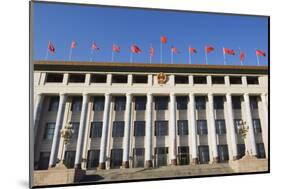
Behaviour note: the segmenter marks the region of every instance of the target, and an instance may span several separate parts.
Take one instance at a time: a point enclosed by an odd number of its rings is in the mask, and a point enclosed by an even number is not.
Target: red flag
[[[223,48],[223,50],[224,54],[233,55],[235,55],[235,51],[231,49],[225,48]]]
[[[206,45],[205,47],[205,51],[206,53],[210,53],[210,52],[214,51],[214,47],[210,45]]]
[[[153,57],[154,55],[154,48],[152,47],[150,47],[150,57]]]
[[[120,47],[118,45],[114,44],[113,43],[112,49],[114,52],[118,52],[119,54],[120,50]]]
[[[100,50],[100,49],[95,42],[92,44],[92,49],[95,50]]]
[[[189,47],[189,52],[192,53],[197,53],[197,50],[195,48],[191,47]]]
[[[175,47],[171,47],[172,54],[173,53],[179,53],[178,49]]]
[[[71,48],[73,49],[76,48],[76,41],[73,40],[71,44]]]
[[[51,53],[55,53],[55,48],[53,44],[49,41],[48,46],[48,48]]]
[[[257,49],[256,51],[256,55],[260,56],[264,56],[265,58],[266,54],[264,51],[262,51]]]
[[[160,40],[162,44],[166,44],[167,42],[167,37],[165,36],[161,36]]]
[[[133,53],[137,53],[137,54],[141,52],[141,49],[136,45],[132,45],[131,48],[131,52]]]
[[[240,60],[243,61],[244,61],[245,57],[245,53],[244,52],[240,50]]]

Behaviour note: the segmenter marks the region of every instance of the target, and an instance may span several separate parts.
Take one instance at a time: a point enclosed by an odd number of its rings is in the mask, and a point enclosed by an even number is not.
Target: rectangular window
[[[50,97],[49,105],[48,110],[49,111],[56,112],[58,110],[59,102],[59,97],[57,96],[52,96],[54,97]]]
[[[135,121],[134,124],[134,136],[145,136],[145,121]]]
[[[133,75],[133,83],[140,84],[146,84],[148,81],[148,76],[146,75]]]
[[[156,164],[156,166],[165,166],[167,165],[168,147],[158,147],[156,148],[155,148]]]
[[[242,158],[245,154],[245,144],[237,144],[237,153],[238,159]]]
[[[253,120],[253,125],[254,133],[256,133],[257,134],[262,132],[261,126],[260,123],[260,119],[253,119],[252,122]]]
[[[247,84],[249,84],[258,85],[259,83],[259,78],[256,76],[247,76]]]
[[[123,149],[112,149],[111,151],[110,164],[111,168],[120,168],[120,166],[122,166],[123,153]]]
[[[250,96],[250,106],[251,110],[255,110],[258,109],[258,101],[257,96]]]
[[[262,143],[258,143],[256,144],[257,152],[257,158],[266,158],[265,149],[264,148],[264,144]]]
[[[104,122],[92,122],[91,125],[90,138],[101,138],[102,134],[102,123]]]
[[[135,99],[135,110],[145,110],[146,108],[146,97],[144,96],[136,96]]]
[[[224,76],[212,76],[212,84],[225,84],[225,81]]]
[[[196,96],[195,98],[196,106],[196,110],[205,110],[206,108],[206,100],[205,96]]]
[[[71,111],[74,112],[80,112],[82,107],[82,97],[72,97]]]
[[[155,136],[167,136],[168,134],[168,121],[155,121]]]
[[[77,152],[73,151],[65,151],[64,161],[64,165],[69,169],[74,168],[75,154]]]
[[[241,109],[241,101],[240,96],[232,96],[232,108],[235,109]]]
[[[45,128],[44,139],[47,140],[52,140],[53,138],[55,127],[55,123],[51,122],[53,123],[47,123]]]
[[[242,81],[241,76],[232,76],[228,77],[230,78],[230,84],[242,84]]]
[[[189,83],[189,79],[188,76],[185,76],[175,75],[175,84],[188,84]]]
[[[84,83],[85,81],[85,74],[69,74],[69,83]]]
[[[79,128],[79,122],[71,122],[72,127],[73,131],[72,139],[77,139],[78,138]]]
[[[40,155],[38,167],[37,169],[40,170],[44,170],[48,169],[49,164],[50,152],[40,152]]]
[[[154,98],[155,100],[155,110],[167,110],[168,108],[168,97],[166,96],[159,96]]]
[[[189,154],[189,147],[187,146],[179,146],[178,149],[178,159],[179,165],[188,165],[190,163]]]
[[[55,83],[61,83],[63,80],[63,73],[47,73],[46,80],[46,82]]]
[[[219,120],[215,120],[216,130],[216,134],[221,135],[227,134],[226,133],[226,129],[225,120],[220,119],[222,120],[217,119]]]
[[[115,98],[115,102],[114,106],[115,104],[114,109],[116,111],[124,111],[126,106],[126,97],[124,96],[116,96]]]
[[[103,111],[104,109],[104,98],[105,100],[104,96],[95,96],[93,99],[93,110],[96,111]]]
[[[236,134],[239,134],[238,129],[239,125],[239,121],[240,123],[241,119],[234,119],[234,123],[235,131]]]
[[[207,123],[207,121],[205,120],[197,120],[197,134],[201,136],[206,135],[208,134]]]
[[[134,165],[135,169],[137,167],[144,167],[144,156],[145,152],[144,148],[134,148],[133,152],[134,156],[133,161],[134,159]]]
[[[129,77],[126,75],[112,75],[112,83],[127,83],[127,78]]]
[[[93,168],[97,168],[99,164],[99,162],[100,150],[89,150],[88,153],[87,164],[87,168],[89,169]]]
[[[177,121],[178,125],[178,134],[179,136],[188,135],[188,120],[179,120]]]
[[[194,76],[193,78],[194,84],[207,84],[207,81],[206,76]]]
[[[229,160],[228,146],[226,145],[218,145],[218,150],[219,162],[225,162]]]
[[[176,97],[177,105],[177,109],[180,110],[187,110],[187,102],[188,104],[187,97],[185,96],[178,96]]]
[[[224,109],[224,101],[223,96],[214,96],[214,109],[218,110],[219,109]]]
[[[114,121],[113,124],[112,137],[123,137],[124,135],[124,121]]]
[[[198,146],[199,156],[199,163],[202,164],[208,164],[209,162],[209,146],[205,145],[200,145],[202,146]]]
[[[91,77],[91,81],[89,82],[94,83],[106,83],[107,77],[106,75],[100,74],[92,74]]]

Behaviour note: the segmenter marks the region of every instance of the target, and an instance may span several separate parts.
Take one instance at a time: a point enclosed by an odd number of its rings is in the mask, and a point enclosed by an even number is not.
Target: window
[[[225,81],[223,76],[212,76],[212,84],[225,84]]]
[[[112,137],[123,137],[124,135],[124,121],[115,121],[114,120],[113,125]]]
[[[232,108],[235,109],[241,109],[241,101],[240,96],[232,96]]]
[[[205,120],[197,120],[197,134],[201,136],[206,135],[208,134],[207,125],[207,121]]]
[[[199,110],[205,110],[206,108],[206,100],[205,96],[196,96],[195,99],[196,105],[196,109]]]
[[[48,169],[49,163],[50,152],[40,152],[39,164],[38,165],[38,170],[44,170]]]
[[[127,83],[127,75],[113,75],[112,78],[112,83]]]
[[[48,111],[50,111],[54,112],[58,110],[59,102],[59,97],[57,96],[53,96],[55,97],[50,97],[49,106]]]
[[[47,123],[45,128],[44,139],[47,140],[52,140],[53,138],[55,127],[55,123]]]
[[[257,96],[250,96],[250,106],[251,110],[259,109],[258,108],[258,101]]]
[[[256,133],[257,134],[262,132],[261,126],[260,123],[260,119],[253,119],[253,125],[254,133]]]
[[[218,145],[218,150],[219,162],[225,162],[229,160],[228,146],[226,145]]]
[[[144,84],[146,84],[148,80],[148,79],[147,75],[133,75],[133,83]]]
[[[194,84],[207,84],[207,81],[206,76],[194,76],[193,78]]]
[[[175,75],[175,84],[188,84],[189,82],[188,76],[183,76]]]
[[[89,169],[98,167],[99,163],[99,160],[100,150],[89,150],[88,153],[87,164],[87,168]]]
[[[144,156],[145,152],[144,148],[134,148],[133,152],[134,156],[134,165],[135,169],[137,167],[144,167]]]
[[[155,136],[167,136],[168,134],[168,121],[155,121]]]
[[[46,80],[46,82],[55,83],[61,83],[63,80],[63,73],[47,73]]]
[[[93,99],[93,110],[96,111],[103,111],[104,109],[104,96],[95,96]]]
[[[85,81],[85,74],[70,74],[69,77],[69,82],[72,83],[84,83]]]
[[[145,121],[135,121],[134,124],[134,136],[145,136]]]
[[[176,97],[177,105],[177,109],[180,110],[187,110],[187,97],[185,96],[178,96]]]
[[[241,76],[232,76],[228,77],[230,78],[230,84],[242,84],[242,81]]]
[[[209,163],[209,146],[205,145],[200,145],[202,146],[198,146],[199,156],[199,163],[201,164],[205,164]]]
[[[245,154],[245,144],[237,144],[237,157],[238,159],[242,158]]]
[[[226,134],[226,129],[225,120],[215,120],[216,130],[216,134],[221,135]]]
[[[189,156],[189,147],[187,146],[179,146],[178,149],[178,159],[179,165],[188,165],[190,163]]]
[[[123,111],[125,110],[126,102],[126,97],[124,96],[116,96],[115,99],[115,103],[114,110],[117,111]]]
[[[107,77],[106,75],[98,74],[92,74],[91,77],[91,81],[89,82],[94,83],[106,83]]]
[[[75,154],[77,152],[73,151],[65,151],[64,162],[64,164],[68,169],[73,168],[74,168]]]
[[[167,165],[167,161],[168,147],[157,147],[159,148],[155,148],[156,164],[156,166],[165,166]]]
[[[155,110],[164,110],[168,109],[168,97],[164,96],[158,97],[160,96],[156,97],[155,98]]]
[[[223,96],[214,96],[214,109],[218,110],[219,109],[224,109],[224,101]]]
[[[241,119],[234,119],[234,123],[235,131],[236,134],[239,134],[238,129],[239,125],[239,121],[240,123]]]
[[[135,99],[135,110],[145,110],[146,108],[146,97],[144,96],[136,96]]]
[[[258,85],[259,83],[259,78],[256,76],[247,76],[247,84],[249,84]]]
[[[179,136],[188,135],[188,120],[179,120],[177,121],[178,125],[178,134]]]
[[[123,153],[123,149],[112,149],[111,152],[110,164],[111,168],[120,168],[121,164],[122,166]]]
[[[264,148],[264,144],[262,143],[258,143],[256,144],[257,152],[257,158],[266,158],[265,149]]]
[[[82,103],[82,97],[72,97],[71,111],[74,112],[80,112],[81,111]]]
[[[72,139],[77,139],[79,131],[79,122],[71,122],[72,127],[73,131]]]
[[[100,138],[102,135],[102,123],[104,122],[92,122],[91,125],[90,138]]]

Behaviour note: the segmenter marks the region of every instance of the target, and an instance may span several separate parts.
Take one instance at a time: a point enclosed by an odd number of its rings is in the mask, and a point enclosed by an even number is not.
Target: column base
[[[125,161],[122,163],[122,167],[125,168],[129,168],[129,161]]]
[[[191,165],[195,165],[198,164],[199,161],[198,158],[192,158],[191,163]]]
[[[152,160],[146,160],[145,163],[145,168],[152,168],[153,167]]]
[[[238,160],[238,156],[233,156],[232,160],[233,158],[233,161]]]
[[[56,163],[55,165],[49,165],[48,169],[56,167]]]
[[[219,162],[219,158],[218,157],[214,157],[213,160],[213,162],[211,163],[215,164]]]
[[[77,164],[75,164],[74,167],[76,169],[80,169],[81,171],[81,163]]]
[[[103,169],[101,170],[105,169],[105,162],[101,162],[103,163],[99,163],[98,169]]]
[[[176,159],[172,159],[171,161],[171,165],[174,166],[178,165],[177,164],[177,160]]]

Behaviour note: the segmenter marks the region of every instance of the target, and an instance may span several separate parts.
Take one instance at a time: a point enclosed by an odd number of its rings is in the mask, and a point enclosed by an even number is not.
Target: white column
[[[154,75],[150,74],[148,76],[148,86],[153,86],[153,76]]]
[[[34,131],[34,139],[36,138],[37,134],[38,125],[40,120],[40,116],[42,111],[42,107],[44,99],[44,96],[40,93],[38,94],[37,95],[37,96],[34,108],[34,123],[33,127]]]
[[[87,116],[88,109],[89,95],[86,93],[83,94],[83,99],[81,113],[80,118],[79,129],[77,143],[76,147],[75,164],[75,168],[77,169],[81,169],[82,155],[85,133],[85,131]]]
[[[212,86],[212,76],[208,75],[207,78],[207,84],[208,86]]]
[[[227,76],[225,76],[225,84],[226,86],[230,86],[230,78],[227,74]]]
[[[147,95],[146,113],[146,118],[145,135],[145,166],[148,167],[152,167],[152,95],[153,94],[149,93]]]
[[[246,76],[242,76],[242,84],[245,88],[247,85],[247,77]]]
[[[214,163],[218,162],[219,158],[218,157],[217,142],[216,133],[215,120],[214,113],[214,109],[213,94],[209,93],[208,96],[209,112],[209,123],[210,131],[211,144],[210,144],[212,149],[213,155],[213,163]]]
[[[107,74],[107,85],[110,86],[111,86],[112,82],[112,74]]]
[[[174,86],[175,84],[175,75],[170,75],[169,78],[169,82],[170,86]]]
[[[231,145],[232,153],[232,160],[237,160],[237,140],[235,131],[234,122],[232,106],[232,103],[231,94],[227,93],[226,95],[227,107],[227,115],[226,115],[228,118],[228,127],[230,135],[231,140],[231,144],[228,145]],[[228,130],[227,131],[228,133]]]
[[[127,85],[131,86],[133,83],[133,76],[134,75],[130,74],[128,76],[128,81]]]
[[[105,96],[105,100],[103,116],[102,134],[101,139],[100,147],[100,151],[99,168],[101,169],[105,169],[106,153],[107,140],[108,130],[108,124],[110,108],[111,95],[108,93],[106,93]]]
[[[124,130],[123,147],[123,167],[125,168],[129,168],[129,151],[130,137],[131,119],[131,110],[132,96],[129,92],[127,95],[126,93],[126,101],[125,118],[125,126]]]
[[[198,162],[198,158],[197,141],[197,136],[196,119],[195,105],[195,101],[194,94],[192,93],[189,94],[189,98],[190,104],[189,102],[190,108],[189,106],[190,114],[189,124],[190,130],[190,135],[191,139],[190,142],[191,156],[192,160],[191,163],[193,164],[197,164]]]
[[[177,160],[176,155],[177,155],[176,134],[176,102],[175,95],[174,93],[170,93],[170,103],[169,112],[170,116],[169,121],[169,135],[170,145],[169,150],[170,160],[172,165],[176,165],[177,164]]]
[[[262,104],[263,120],[264,120],[263,124],[264,124],[262,128],[263,128],[262,133],[264,146],[265,150],[266,158],[268,158],[268,107],[266,94],[262,94],[261,96]]]
[[[246,124],[249,128],[246,140],[249,141],[249,145],[247,149],[251,150],[250,151],[250,155],[255,156],[257,155],[256,149],[255,134],[254,136],[253,124],[251,112],[250,106],[249,97],[248,93],[245,93],[244,96],[245,107],[246,113]],[[245,145],[247,145],[246,143]]]
[[[192,87],[194,83],[193,80],[193,75],[189,75],[188,78],[190,87],[191,85]]]
[[[57,156],[59,144],[60,136],[60,131],[62,127],[63,117],[65,109],[65,105],[67,97],[66,94],[62,93],[60,95],[59,105],[57,115],[55,128],[53,138],[50,157],[49,163],[49,167],[55,167],[55,166],[57,162]]]

